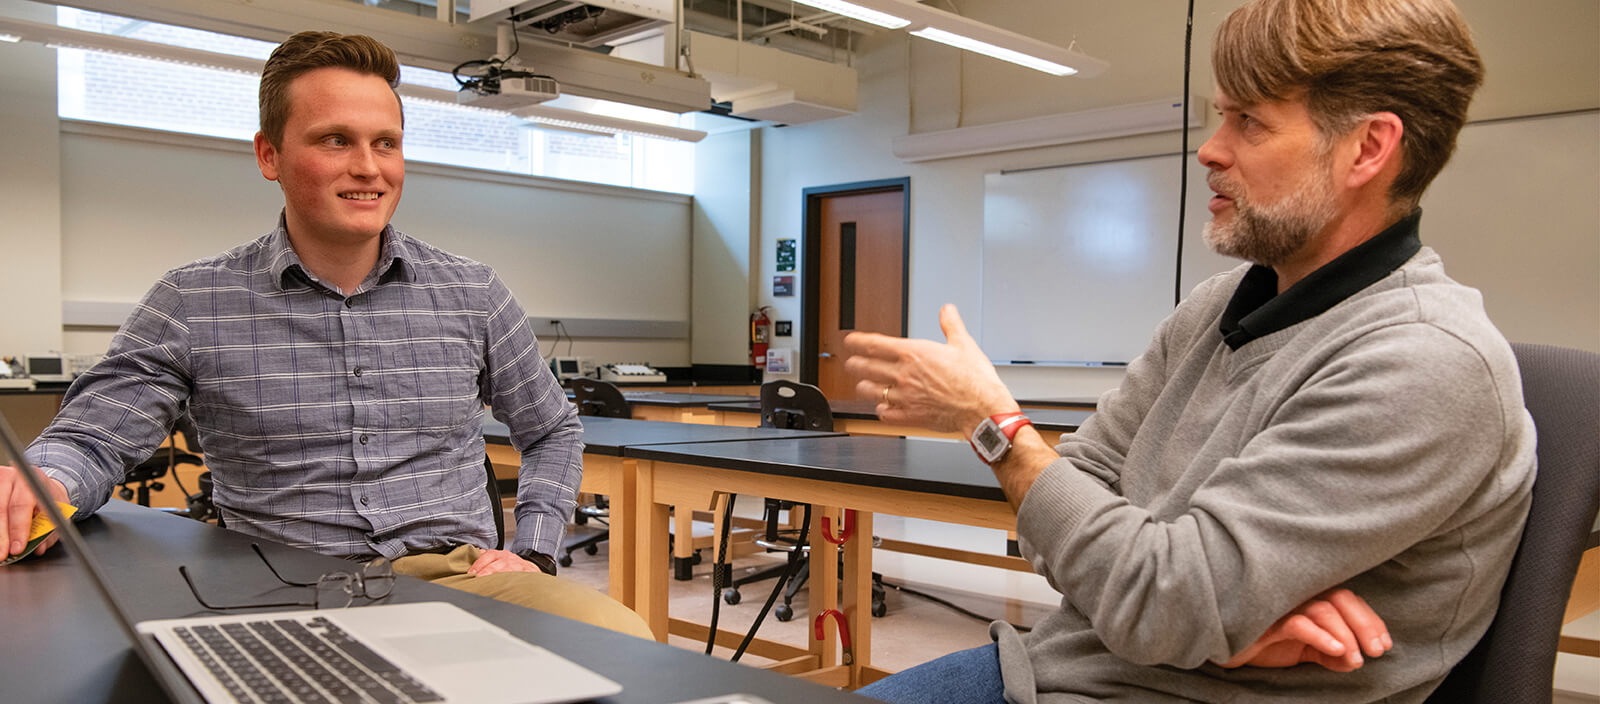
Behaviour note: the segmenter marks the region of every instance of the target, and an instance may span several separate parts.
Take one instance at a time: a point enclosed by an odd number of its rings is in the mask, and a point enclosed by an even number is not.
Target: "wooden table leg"
[[[850,687],[854,689],[867,684],[862,677],[863,669],[870,666],[871,639],[872,567],[873,513],[856,511],[853,533],[843,546],[844,560],[842,580],[844,588],[840,609],[846,618],[851,645],[852,658],[850,664]]]
[[[826,516],[835,534],[840,530],[842,513],[838,508],[813,506],[812,521],[810,536],[807,630],[810,649],[817,654],[820,668],[827,668],[838,664],[838,632],[833,623],[824,623],[823,637],[818,639],[816,633],[817,619],[825,612],[838,609],[838,553],[834,544],[825,539],[823,521]]]
[[[609,560],[608,591],[612,598],[632,609],[636,604],[635,555],[634,525],[637,509],[637,460],[624,459],[619,462],[607,464],[606,471],[610,472],[609,485],[612,489],[609,516]]]
[[[654,501],[653,462],[639,461],[636,468],[636,514],[640,519],[635,527],[635,610],[645,620],[657,641],[666,643],[668,635],[668,574],[664,566],[667,559],[668,507]]]

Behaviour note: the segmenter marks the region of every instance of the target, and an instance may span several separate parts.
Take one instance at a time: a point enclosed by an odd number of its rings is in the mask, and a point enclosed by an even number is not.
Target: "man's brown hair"
[[[345,35],[333,32],[305,31],[294,35],[274,49],[264,65],[259,90],[259,108],[260,130],[274,147],[281,148],[284,131],[289,115],[289,86],[296,77],[314,69],[330,67],[343,68],[383,78],[393,91],[399,83],[399,65],[393,51],[373,38],[363,35]],[[402,104],[402,127],[404,121]]]
[[[1410,209],[1450,158],[1472,97],[1483,81],[1483,67],[1467,26],[1449,0],[1259,0],[1234,11],[1219,27],[1212,52],[1213,66],[1221,92],[1246,105],[1304,96],[1311,117],[1326,140],[1350,131],[1365,115],[1390,111],[1402,120],[1401,169],[1389,192],[1394,205]]]

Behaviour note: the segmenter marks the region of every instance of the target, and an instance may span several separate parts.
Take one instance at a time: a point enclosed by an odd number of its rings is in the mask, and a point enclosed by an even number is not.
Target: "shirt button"
[[[364,434],[359,436],[358,440],[360,444],[365,445],[367,444],[369,439],[368,435]]]
[[[349,307],[353,307],[354,303],[353,298],[346,298],[344,302],[347,308]]]
[[[359,500],[362,505],[366,507],[369,503],[369,500],[367,496],[361,496]]]
[[[354,376],[358,377],[362,376],[364,372],[364,368],[359,366],[354,368],[353,372]]]

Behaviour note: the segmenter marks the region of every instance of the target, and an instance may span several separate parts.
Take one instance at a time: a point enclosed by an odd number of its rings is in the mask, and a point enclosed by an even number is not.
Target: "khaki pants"
[[[447,554],[422,554],[403,557],[393,562],[395,573],[423,579],[444,586],[576,620],[642,638],[654,639],[642,617],[618,602],[591,588],[541,572],[505,572],[482,576],[468,575],[467,571],[483,551],[475,546],[461,545]]]

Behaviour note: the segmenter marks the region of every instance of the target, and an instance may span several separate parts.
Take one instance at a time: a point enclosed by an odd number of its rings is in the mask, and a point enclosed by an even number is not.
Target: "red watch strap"
[[[993,415],[989,419],[998,427],[1008,440],[1014,440],[1015,435],[1024,425],[1032,425],[1031,420],[1021,411]]]

